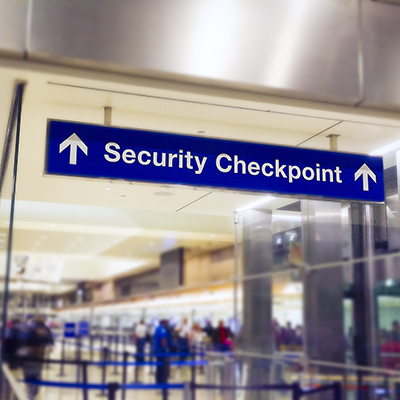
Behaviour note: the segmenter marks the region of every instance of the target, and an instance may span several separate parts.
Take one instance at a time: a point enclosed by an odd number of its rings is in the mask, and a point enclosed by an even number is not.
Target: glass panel
[[[22,99],[24,84],[19,84],[15,86],[10,108],[9,118],[7,127],[3,132],[2,157],[0,169],[0,272],[2,280],[1,287],[2,326],[1,328],[2,346],[2,355],[4,360],[8,361],[12,366],[14,355],[13,353],[15,344],[12,337],[12,325],[17,321],[11,322],[17,317],[14,312],[15,304],[8,292],[11,285],[9,278],[11,260],[12,254],[10,253],[12,237],[13,217],[13,213],[15,198],[15,168],[16,146],[20,120],[20,110]]]

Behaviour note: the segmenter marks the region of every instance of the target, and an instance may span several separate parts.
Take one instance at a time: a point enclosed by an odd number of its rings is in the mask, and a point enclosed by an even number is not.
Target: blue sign
[[[89,336],[89,322],[85,321],[80,321],[78,324],[78,335],[81,337],[85,336]]]
[[[76,325],[75,323],[67,322],[64,325],[64,338],[75,338],[76,330]]]
[[[48,135],[46,169],[46,174],[51,174],[95,178],[117,179],[168,184],[178,184],[239,190],[270,192],[279,194],[380,202],[384,200],[383,162],[381,157],[374,157],[362,155],[242,142],[102,126],[51,120],[48,124]]]

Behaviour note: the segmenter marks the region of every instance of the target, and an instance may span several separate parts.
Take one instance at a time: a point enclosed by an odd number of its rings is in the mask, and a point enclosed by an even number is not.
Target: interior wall
[[[184,261],[184,286],[194,286],[213,282],[233,280],[234,276],[234,257],[233,259],[234,252],[233,245],[224,249],[195,256]]]

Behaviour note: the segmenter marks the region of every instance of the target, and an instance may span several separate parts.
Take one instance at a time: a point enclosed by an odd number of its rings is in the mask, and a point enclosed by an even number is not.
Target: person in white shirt
[[[190,351],[189,346],[189,337],[191,332],[191,328],[188,322],[188,319],[185,317],[181,326],[177,329],[178,335],[178,352],[183,354],[180,354],[180,359],[184,360],[187,356]],[[184,354],[186,353],[187,355]]]
[[[134,332],[134,336],[136,347],[136,361],[139,362],[144,362],[145,360],[144,353],[147,334],[147,328],[143,320],[140,320],[139,324],[137,324],[137,325]]]
[[[201,348],[204,343],[204,341],[206,337],[206,333],[202,331],[199,325],[200,324],[194,323],[193,328],[190,335],[190,342],[191,346],[195,346],[197,348]]]

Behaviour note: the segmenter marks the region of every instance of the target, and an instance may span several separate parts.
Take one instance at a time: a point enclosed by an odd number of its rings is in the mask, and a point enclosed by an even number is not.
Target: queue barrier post
[[[118,390],[120,386],[119,383],[116,382],[112,382],[108,384],[108,400],[116,400],[116,393]]]
[[[119,352],[118,354],[119,337],[118,335],[114,335],[114,356],[113,358],[115,362],[118,362],[118,358]],[[113,375],[118,375],[119,373],[118,374],[117,364],[114,364],[114,368]]]
[[[128,352],[124,351],[123,356],[123,363],[122,382],[122,386],[123,384],[122,390],[122,394],[121,399],[124,400],[125,400],[126,393],[126,389],[125,386],[127,382],[127,368],[128,356]]]
[[[92,334],[90,334],[89,338],[90,354],[90,361],[93,361],[93,345],[94,339]]]
[[[156,362],[156,358],[154,354],[154,347],[152,344],[150,347],[150,355],[149,360],[152,364],[155,360]],[[156,367],[153,367],[151,364],[150,369],[150,374],[154,375],[155,373]]]
[[[363,398],[362,388],[363,382],[363,372],[359,370],[357,370],[357,394],[356,399],[358,400],[362,400]]]
[[[299,383],[297,382],[296,382],[292,384],[292,400],[300,400],[302,394],[302,390]]]
[[[80,380],[80,364],[79,366],[81,359],[81,338],[79,334],[76,338],[76,347],[75,360],[77,361],[76,376],[76,381],[79,382]]]
[[[400,383],[398,382],[397,382],[394,387],[395,388],[394,399],[396,400],[400,400]]]
[[[79,362],[81,359],[81,335],[78,334],[76,338],[76,358]]]
[[[109,349],[111,350],[112,348],[113,338],[111,334],[110,333],[107,337],[107,344]],[[111,356],[110,359],[111,361]]]
[[[341,384],[340,382],[334,382],[333,384],[334,400],[340,400],[342,399],[342,395]]]
[[[85,361],[83,361],[81,365],[82,367],[82,374],[83,392],[83,400],[88,400],[88,389],[86,385],[87,385],[88,381],[88,375],[87,371],[88,363]]]
[[[165,386],[162,390],[162,396],[163,400],[168,400],[168,390]]]
[[[103,348],[104,336],[104,334],[100,333],[100,348]]]
[[[138,383],[139,367],[136,363],[134,367],[134,382],[137,383]],[[135,360],[137,361],[137,357]]]
[[[65,376],[64,372],[64,368],[65,352],[65,339],[62,339],[61,344],[62,348],[61,349],[61,356],[60,371],[58,376],[61,377]]]
[[[107,366],[106,364],[108,360],[108,354],[109,352],[107,347],[104,347],[103,350],[103,354],[102,377],[102,385],[105,385],[106,383],[106,374]],[[105,396],[105,389],[102,389],[100,395],[101,396]]]
[[[196,383],[195,374],[195,349],[196,348],[192,347],[191,358],[192,362],[191,369],[191,400],[195,400],[196,398],[196,392],[195,387]]]
[[[123,337],[123,352],[127,351],[126,350],[126,346],[127,344],[126,341],[127,343],[127,338],[126,333]]]

